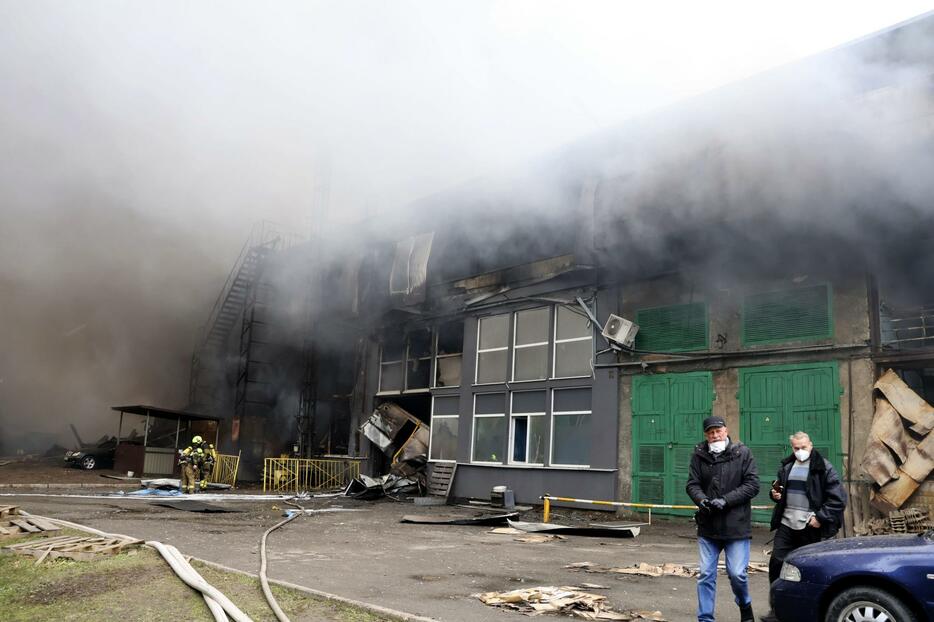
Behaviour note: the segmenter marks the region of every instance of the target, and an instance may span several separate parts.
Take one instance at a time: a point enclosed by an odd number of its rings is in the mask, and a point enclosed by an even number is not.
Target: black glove
[[[700,506],[699,506],[702,511],[708,511],[708,513],[712,509],[710,500],[705,498],[700,502]]]
[[[725,510],[727,504],[724,498],[716,498],[709,501],[709,504],[712,509],[719,511]]]

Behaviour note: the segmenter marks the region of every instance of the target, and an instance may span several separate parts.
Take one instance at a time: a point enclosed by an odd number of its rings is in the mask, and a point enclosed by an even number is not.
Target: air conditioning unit
[[[611,344],[616,344],[623,347],[631,349],[634,345],[635,339],[639,329],[639,326],[632,322],[616,315],[610,314],[605,324],[602,334]]]

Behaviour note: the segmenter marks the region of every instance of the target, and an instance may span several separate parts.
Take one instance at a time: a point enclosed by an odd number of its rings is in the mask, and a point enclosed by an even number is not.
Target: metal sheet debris
[[[139,484],[145,488],[158,489],[165,489],[167,490],[180,488],[180,480],[177,478],[158,478],[154,479],[141,479]],[[228,490],[233,487],[229,484],[219,483],[213,482],[209,482],[206,487],[211,490]]]
[[[691,578],[699,576],[699,567],[672,563],[666,563],[659,565],[653,565],[642,562],[626,567],[607,567],[598,565],[592,562],[576,562],[563,567],[573,571],[583,571],[589,573],[633,575],[650,577],[673,576]],[[768,572],[768,564],[756,562],[749,562],[747,572]],[[721,574],[725,574],[725,564],[719,563],[718,570]]]
[[[567,526],[548,523],[537,523],[508,520],[509,526],[527,533],[557,533],[563,535],[575,535],[595,537],[632,538],[640,535],[640,527],[626,526],[614,526],[593,524],[588,526]]]
[[[906,419],[912,422],[911,430],[921,435],[925,435],[934,429],[934,408],[926,402],[905,383],[894,370],[889,369],[875,383],[874,388],[882,392],[898,413]]]
[[[192,512],[211,513],[231,513],[242,512],[239,510],[229,509],[195,500],[185,499],[174,501],[156,501],[149,504],[155,506],[167,507],[173,509]]]
[[[487,513],[480,515],[471,517],[442,515],[405,515],[399,522],[406,523],[452,525],[465,525],[488,526],[507,524],[510,519],[518,516],[518,512],[494,514]]]
[[[605,595],[588,593],[571,586],[554,587],[550,585],[502,592],[486,592],[472,595],[486,605],[511,609],[530,616],[546,613],[561,613],[585,619],[596,620],[643,620],[666,621],[660,611],[634,611],[616,612],[607,604]]]

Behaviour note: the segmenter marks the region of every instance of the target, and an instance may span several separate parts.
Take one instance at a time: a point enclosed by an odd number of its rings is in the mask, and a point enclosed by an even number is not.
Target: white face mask
[[[723,452],[726,448],[727,442],[726,440],[717,441],[708,443],[709,449],[710,452],[715,454]]]
[[[810,456],[810,450],[804,449],[794,450],[794,454],[797,460],[801,462],[804,462],[808,460]]]

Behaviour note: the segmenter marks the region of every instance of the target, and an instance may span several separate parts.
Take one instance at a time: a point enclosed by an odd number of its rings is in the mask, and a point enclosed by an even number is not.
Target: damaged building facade
[[[928,16],[807,61],[752,79],[609,134],[590,138],[512,178],[476,183],[358,225],[335,228],[304,243],[289,243],[278,233],[248,244],[223,290],[194,359],[190,407],[221,416],[225,451],[242,451],[244,463],[260,470],[262,458],[283,454],[359,458],[364,473],[381,474],[416,431],[428,464],[457,464],[452,496],[487,498],[493,486],[507,485],[521,502],[536,502],[542,494],[668,504],[690,503],[684,491],[690,452],[702,436],[700,421],[711,413],[725,417],[733,437],[752,447],[766,492],[793,433],[803,429],[844,476],[851,495],[850,526],[868,519],[874,482],[863,465],[876,410],[875,382],[889,369],[928,404],[934,402],[934,297],[930,231],[932,194],[909,195],[865,174],[845,158],[828,157],[868,146],[858,132],[818,129],[802,144],[782,135],[789,124],[802,125],[790,94],[806,93],[876,122],[888,148],[915,161],[931,156],[934,115],[931,56],[913,42],[934,40],[934,18]],[[844,71],[860,66],[860,86],[812,94],[821,70]],[[612,314],[639,326],[632,348],[602,335]],[[367,433],[367,421],[379,410],[408,413],[396,429]],[[932,506],[934,484],[927,475],[906,503]],[[912,448],[924,440],[923,426],[905,432]],[[919,80],[890,71],[892,66],[918,71]],[[403,457],[417,467],[419,451]]]

